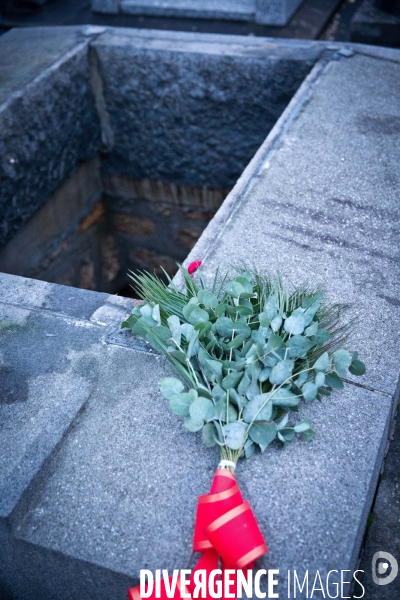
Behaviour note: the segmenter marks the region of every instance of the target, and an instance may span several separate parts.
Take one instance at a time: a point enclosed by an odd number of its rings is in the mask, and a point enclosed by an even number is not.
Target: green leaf
[[[222,376],[222,369],[223,365],[222,362],[215,360],[208,359],[207,361],[206,359],[206,365],[212,373],[213,373],[218,376]]]
[[[328,330],[324,329],[319,329],[316,334],[312,336],[311,341],[316,345],[322,345],[331,338],[331,335]]]
[[[246,395],[247,390],[251,383],[251,380],[249,376],[245,373],[242,379],[239,384],[237,392],[242,395]]]
[[[329,364],[329,357],[327,352],[324,352],[317,360],[314,365],[313,367],[315,370],[324,372],[327,368]]]
[[[194,421],[199,421],[201,420],[206,421],[214,417],[214,405],[212,401],[202,397],[198,397],[190,404],[189,413]]]
[[[304,312],[300,308],[293,311],[290,317],[287,318],[284,323],[284,330],[292,335],[298,335],[303,333],[306,323]]]
[[[223,426],[223,430],[227,447],[234,450],[238,450],[242,446],[244,442],[247,428],[246,424],[242,422],[237,422],[233,423],[230,423]]]
[[[259,321],[261,326],[267,328],[269,327],[271,321],[268,317],[267,313],[263,312],[259,314]]]
[[[152,318],[156,321],[158,325],[161,325],[160,308],[160,307],[158,304],[154,306],[152,310]]]
[[[234,388],[230,388],[230,401],[237,406],[238,409],[242,409],[247,403],[247,399],[243,396],[237,393],[237,392]]]
[[[339,350],[333,353],[333,364],[334,362],[336,372],[342,377],[346,377],[346,372],[351,363],[351,356],[349,352],[345,350]]]
[[[349,368],[350,373],[356,376],[361,376],[365,374],[366,370],[365,366],[363,362],[357,359],[353,359]]]
[[[187,416],[184,420],[184,425],[187,430],[191,432],[196,432],[203,428],[203,421],[201,420],[198,421],[193,419],[191,416]]]
[[[302,433],[310,429],[311,428],[310,421],[307,419],[305,419],[299,422],[294,425],[294,429],[296,433]]]
[[[251,427],[249,431],[249,437],[260,446],[262,453],[266,449],[269,444],[275,439],[277,432],[277,427],[275,423],[270,421],[256,421]]]
[[[323,295],[320,291],[310,299],[312,303],[309,307],[305,312],[306,324],[307,325],[311,323],[321,304],[323,300]]]
[[[191,310],[187,318],[187,319],[192,325],[196,325],[199,323],[207,322],[209,319],[209,315],[207,311],[198,307],[196,307],[192,310]]]
[[[228,295],[232,297],[237,298],[243,293],[246,292],[244,288],[240,283],[236,281],[232,281],[232,282],[227,283],[225,287],[225,291]]]
[[[219,317],[215,323],[216,330],[219,335],[225,338],[230,337],[231,337],[232,331],[234,327],[234,324],[232,320],[228,317]]]
[[[180,326],[181,333],[186,339],[186,341],[190,341],[190,340],[194,333],[194,326],[188,323],[185,323]]]
[[[283,339],[279,336],[275,334],[273,334],[269,337],[267,346],[269,350],[270,351],[274,351],[281,347],[283,343]]]
[[[325,396],[330,396],[331,394],[331,392],[326,388],[322,387],[318,389],[318,394],[321,394]]]
[[[205,306],[205,308],[209,309],[213,309],[217,307],[219,302],[218,303],[218,299],[216,295],[209,291],[204,289],[199,291],[198,296],[199,302]]]
[[[169,405],[172,412],[177,415],[181,416],[185,416],[189,415],[189,408],[192,402],[197,399],[197,392],[193,389],[186,393],[179,393],[172,396],[169,400]]]
[[[281,388],[272,393],[271,393],[273,405],[278,406],[284,408],[290,408],[295,407],[300,403],[300,398],[297,397],[289,391],[283,388]]]
[[[202,431],[202,440],[206,447],[212,447],[216,445],[216,440],[217,434],[214,423],[207,423],[203,426]]]
[[[278,436],[281,441],[292,441],[295,436],[295,432],[294,428],[290,427],[279,429]]]
[[[305,332],[304,332],[306,336],[311,336],[315,335],[318,329],[318,323],[317,321],[313,321],[305,330]]]
[[[245,458],[248,459],[253,455],[256,447],[254,443],[250,440],[247,440],[244,447]]]
[[[248,424],[255,420],[262,420],[269,421],[272,416],[273,406],[270,393],[256,395],[248,402],[244,409],[243,414],[243,418]]]
[[[157,325],[151,330],[151,334],[153,335],[160,340],[164,341],[164,342],[170,339],[171,339],[171,333],[170,329],[164,326],[161,326]]]
[[[170,355],[183,364],[187,365],[187,357],[185,353],[181,351],[177,350],[174,350],[169,352]]]
[[[319,388],[324,385],[325,381],[325,375],[323,372],[319,371],[316,375],[315,377],[315,381],[314,382],[317,388]]]
[[[344,385],[342,381],[336,372],[332,372],[325,375],[325,383],[329,386],[334,389],[340,389],[344,388]]]
[[[221,387],[226,390],[233,388],[236,388],[243,376],[243,372],[232,372],[225,376],[222,380]]]
[[[269,296],[266,302],[263,313],[264,313],[269,320],[270,322],[276,316],[278,312],[277,307],[277,300],[276,295],[273,295]]]
[[[278,315],[272,319],[270,325],[271,328],[274,333],[276,333],[280,328],[282,324],[283,320],[281,316],[279,315]]]
[[[292,358],[304,357],[313,345],[313,343],[305,337],[301,335],[295,335],[287,340],[286,347],[289,348],[289,357]]]
[[[190,358],[198,353],[199,349],[198,332],[196,331],[192,337],[189,343],[189,345],[186,352],[188,358],[190,359]]]
[[[171,315],[167,320],[168,325],[173,339],[177,344],[179,347],[181,343],[181,326],[179,318],[175,315]]]
[[[259,381],[263,383],[264,382],[268,380],[271,370],[271,368],[269,367],[265,367],[261,372],[258,378]]]
[[[311,401],[315,399],[317,395],[318,391],[317,387],[314,383],[310,382],[306,382],[302,388],[302,390],[303,396],[305,401]]]
[[[184,386],[181,381],[175,378],[171,377],[160,378],[159,383],[160,390],[163,396],[168,400],[173,396],[180,393],[184,390]]]
[[[309,429],[309,430],[303,433],[302,434],[302,439],[306,441],[310,441],[315,438],[316,432],[311,429]]]
[[[272,369],[270,374],[269,379],[272,384],[280,384],[287,380],[287,379],[291,377],[293,371],[294,365],[294,361],[289,359],[283,360],[278,362]]]
[[[226,400],[221,398],[214,407],[214,418],[226,423]],[[230,423],[236,421],[238,416],[237,410],[229,402],[228,411],[228,420]]]
[[[245,293],[250,293],[250,295],[253,291],[253,286],[251,282],[251,278],[250,281],[248,278],[240,276],[239,276],[235,278],[235,281],[239,283],[243,286]]]
[[[216,307],[214,312],[217,317],[220,317],[224,316],[227,306],[226,304],[222,303]]]
[[[222,398],[226,398],[226,392],[227,391],[223,390],[218,384],[214,386],[212,390],[212,394],[213,398],[217,401],[221,400]]]
[[[227,344],[227,346],[229,349],[233,349],[237,348],[242,345],[244,341],[245,341],[247,336],[243,334],[239,334],[232,340]]]
[[[157,322],[150,316],[143,316],[138,319],[134,326],[132,328],[132,332],[137,335],[141,337],[146,337],[148,330],[153,328],[157,326]]]

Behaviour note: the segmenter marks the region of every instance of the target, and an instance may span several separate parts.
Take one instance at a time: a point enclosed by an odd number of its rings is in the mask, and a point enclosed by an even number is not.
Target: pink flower
[[[188,270],[189,275],[193,278],[193,275],[196,270],[201,266],[202,262],[203,261],[194,261],[190,263],[187,270]]]

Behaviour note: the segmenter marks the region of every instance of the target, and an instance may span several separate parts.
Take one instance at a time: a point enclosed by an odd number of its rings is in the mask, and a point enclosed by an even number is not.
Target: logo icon
[[[372,577],[375,584],[380,585],[386,585],[392,582],[396,577],[398,573],[398,565],[397,561],[394,556],[386,552],[380,551],[375,553],[372,560]]]

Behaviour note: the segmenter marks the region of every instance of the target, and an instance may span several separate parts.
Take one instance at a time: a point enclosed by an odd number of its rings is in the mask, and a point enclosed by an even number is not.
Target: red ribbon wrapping
[[[206,572],[208,583],[208,577],[212,570],[217,569],[220,556],[223,569],[244,570],[245,576],[248,569],[252,567],[255,560],[269,552],[249,503],[244,501],[234,475],[231,471],[223,469],[217,469],[211,486],[210,493],[199,497],[195,525],[193,545],[193,551],[203,553],[192,573],[188,592],[193,593],[195,585],[193,581],[195,572],[200,569]],[[128,600],[141,600],[140,593],[140,586],[128,590]],[[181,599],[180,577],[178,577],[174,598],[176,600]],[[161,600],[168,600],[163,579],[161,585]],[[231,590],[236,589],[236,577],[231,577],[235,584],[230,585]],[[148,600],[156,600],[155,590]],[[169,580],[169,587],[173,579],[172,575]],[[207,599],[211,599],[208,592],[207,584]]]

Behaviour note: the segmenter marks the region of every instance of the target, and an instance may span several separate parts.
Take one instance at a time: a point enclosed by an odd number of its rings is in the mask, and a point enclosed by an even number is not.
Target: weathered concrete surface
[[[192,34],[118,29],[105,33],[92,43],[97,54],[104,85],[105,102],[114,134],[115,144],[113,151],[104,158],[103,169],[111,174],[122,172],[136,181],[145,178],[181,184],[227,188],[233,185],[314,63],[323,48],[319,43],[292,41],[288,44],[273,40],[244,40],[236,36],[196,35]]]
[[[285,25],[298,7],[302,4],[303,0],[198,0],[194,3],[190,0],[92,0],[91,6],[93,11],[108,14],[115,14],[119,12],[130,14],[154,15],[159,16],[210,19],[217,19],[247,21],[254,21],[261,24],[276,25]]]
[[[92,158],[101,146],[99,122],[88,80],[87,48],[90,38],[82,34],[78,28],[73,28],[31,29],[15,30],[1,37],[0,46],[2,82],[0,88],[0,153],[1,157],[0,172],[2,226],[0,232],[0,245],[4,244],[12,235],[51,195],[77,167],[79,162]]]
[[[128,14],[138,14],[164,16],[169,17],[173,16],[191,18],[214,19],[239,20],[250,21],[254,20],[255,14],[255,0],[198,0],[195,4],[189,0],[121,0],[120,5],[121,11]]]

